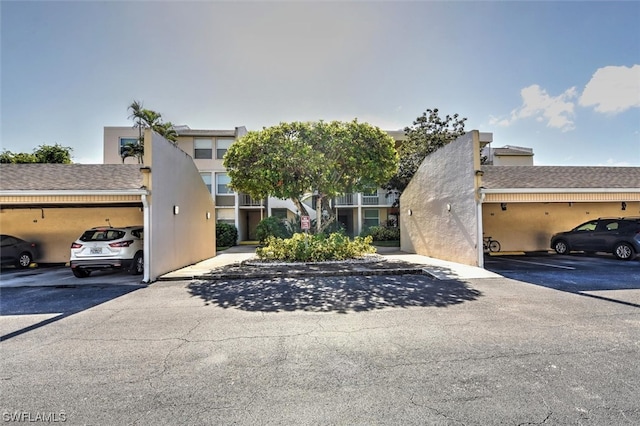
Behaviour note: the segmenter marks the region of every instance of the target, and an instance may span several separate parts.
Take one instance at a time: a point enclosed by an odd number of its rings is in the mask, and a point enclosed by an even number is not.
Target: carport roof
[[[48,191],[52,190],[63,191],[117,191],[138,190],[143,186],[143,176],[140,170],[141,165],[121,164],[0,164],[0,191]]]
[[[482,186],[487,189],[550,188],[558,188],[575,189],[579,188],[592,189],[617,188],[624,189],[640,189],[640,167],[610,167],[588,166],[486,166],[482,166]]]

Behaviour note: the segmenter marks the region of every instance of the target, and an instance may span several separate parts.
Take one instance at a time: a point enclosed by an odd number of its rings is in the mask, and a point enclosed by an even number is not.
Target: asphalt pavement
[[[350,424],[519,425],[529,424],[640,425],[640,308],[498,275],[471,277],[444,267],[439,274],[279,277],[275,278],[160,281],[146,286],[126,285],[119,288],[99,285],[50,287],[43,295],[35,287],[1,289],[0,404],[2,422],[63,421],[70,425],[277,424]],[[637,295],[640,290],[631,288],[624,291]],[[51,299],[66,300],[67,304],[53,303]]]

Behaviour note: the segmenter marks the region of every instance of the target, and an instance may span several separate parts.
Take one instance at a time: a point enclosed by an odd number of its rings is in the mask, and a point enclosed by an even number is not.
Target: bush
[[[372,226],[366,230],[361,233],[361,236],[371,236],[374,241],[395,241],[400,240],[400,228],[394,227]]]
[[[357,237],[353,240],[341,233],[333,233],[327,236],[323,234],[311,235],[303,233],[296,233],[290,238],[286,239],[271,237],[267,238],[265,246],[257,249],[256,254],[260,259],[274,261],[299,262],[311,262],[352,259],[361,257],[369,253],[375,253],[375,248],[371,246],[372,237]]]
[[[274,216],[270,216],[260,221],[257,226],[256,231],[256,236],[262,245],[269,237],[282,238],[289,238],[292,234],[288,230],[286,225],[282,219]]]
[[[237,228],[233,225],[221,222],[217,222],[216,225],[216,247],[228,247],[235,246],[238,238],[238,232]]]

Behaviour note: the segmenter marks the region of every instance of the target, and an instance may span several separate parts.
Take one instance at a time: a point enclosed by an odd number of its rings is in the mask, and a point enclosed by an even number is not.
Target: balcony
[[[391,206],[399,197],[397,194],[393,193],[387,197],[384,191],[373,194],[362,194],[362,206]],[[358,193],[348,193],[336,198],[336,206],[358,206]]]
[[[339,206],[351,206],[355,205],[355,200],[357,200],[356,194],[350,193],[346,193],[348,194],[343,194],[343,195],[336,198],[336,205]]]
[[[244,207],[263,207],[263,200],[256,200],[246,194],[239,194],[239,206]]]

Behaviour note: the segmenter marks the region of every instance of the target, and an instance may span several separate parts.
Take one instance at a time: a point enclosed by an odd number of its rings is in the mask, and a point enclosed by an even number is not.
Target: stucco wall
[[[138,138],[139,132],[137,128],[129,127],[104,127],[103,132],[103,164],[119,164],[123,163],[120,153],[120,137],[134,138]],[[124,162],[126,164],[138,164],[138,159],[131,157],[127,157]]]
[[[145,164],[151,168],[149,188],[151,192],[150,198],[150,223],[149,242],[151,246],[151,257],[148,265],[150,280],[154,280],[157,276],[197,262],[215,256],[215,207],[212,198],[191,157],[179,148],[153,132],[147,131],[145,135]],[[180,212],[174,215],[174,206],[178,206]]]
[[[584,222],[601,217],[639,216],[640,210],[640,202],[627,202],[626,210],[621,210],[621,202],[568,203],[506,203],[507,210],[503,211],[499,203],[483,203],[483,228],[485,236],[490,236],[500,242],[502,251],[539,251],[550,250],[549,244],[551,236],[555,233],[571,229]]]
[[[70,255],[70,245],[87,229],[98,226],[120,226],[143,225],[143,215],[141,207],[108,207],[41,208],[23,209],[15,209],[3,207],[0,213],[0,225],[2,233],[12,235],[37,244],[39,256],[34,260],[38,263],[68,263]]]
[[[475,170],[479,168],[479,131],[471,131],[425,158],[418,171],[401,196],[400,207],[401,250],[446,260],[472,265],[478,265],[477,239],[477,208],[475,190],[476,181]],[[446,207],[450,204],[450,212]]]

